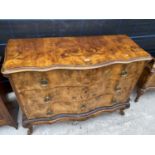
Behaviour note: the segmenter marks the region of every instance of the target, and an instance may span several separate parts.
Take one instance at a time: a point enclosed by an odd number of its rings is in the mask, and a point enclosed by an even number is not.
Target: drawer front
[[[77,101],[73,102],[57,102],[53,103],[53,105],[51,104],[49,111],[51,110],[52,114],[70,113],[76,113],[74,114],[88,112],[96,108],[101,107],[111,106],[113,105],[112,100],[112,96],[113,98],[112,94],[103,94],[101,95],[100,95],[96,97],[86,100]]]
[[[56,70],[45,72],[24,72],[12,74],[11,77],[14,83],[16,90],[19,92],[27,90],[42,89],[49,89],[54,88],[60,86],[88,86],[88,87],[92,85],[104,83],[107,81],[111,80],[115,81],[119,76],[131,76],[138,73],[136,73],[138,69],[134,66],[136,66],[142,62],[133,62],[135,63],[125,64],[117,64],[99,68],[95,69],[81,70]]]
[[[19,94],[20,99],[22,102],[23,109],[26,115],[29,119],[43,117],[47,117],[58,114],[65,113],[76,113],[89,112],[87,111],[97,108],[95,107],[110,106],[112,105],[112,94],[102,94],[92,98],[86,99],[88,100],[83,99],[77,100],[67,100],[69,99],[64,100],[63,97],[61,98],[57,96],[54,98],[50,97],[53,95],[51,95],[52,90],[44,91],[37,93],[38,89],[37,91],[32,90],[34,91],[26,91]]]
[[[56,70],[45,72],[24,72],[12,74],[11,77],[14,83],[16,90],[19,92],[27,90],[44,89],[50,89],[61,86],[88,86],[88,87],[92,85],[104,83],[108,80],[112,80],[115,81],[115,79],[120,75],[121,67],[122,69],[122,64],[118,64],[109,66],[105,67],[102,67],[97,69],[79,70]]]

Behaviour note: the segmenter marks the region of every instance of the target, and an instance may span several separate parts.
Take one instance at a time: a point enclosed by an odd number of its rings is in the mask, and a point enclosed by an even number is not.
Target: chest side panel
[[[3,119],[2,110],[0,110],[0,120]],[[1,108],[1,107],[0,106],[0,108]]]
[[[8,117],[9,116],[5,115],[5,111],[4,113],[5,109],[4,103],[3,105],[1,98],[0,100],[0,125],[3,125],[8,124]]]

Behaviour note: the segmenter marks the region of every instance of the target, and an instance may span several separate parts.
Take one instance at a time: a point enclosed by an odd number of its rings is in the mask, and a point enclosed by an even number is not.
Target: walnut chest
[[[15,92],[20,106],[24,115],[23,126],[29,128],[29,133],[32,133],[32,125],[48,123],[52,123],[63,120],[81,120],[98,114],[102,112],[108,112],[120,109],[122,114],[125,108],[129,107],[129,100],[130,94],[140,76],[147,61],[153,59],[150,55],[142,49],[133,41],[125,35],[110,35],[108,36],[71,37],[51,38],[25,39],[13,39],[9,40],[6,50],[2,73],[8,76],[12,86]]]

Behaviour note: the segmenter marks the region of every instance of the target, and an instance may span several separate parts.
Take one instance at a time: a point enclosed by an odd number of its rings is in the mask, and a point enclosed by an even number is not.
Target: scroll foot
[[[143,95],[145,91],[143,90],[145,89],[141,89],[137,91],[137,95],[135,99],[135,102],[139,102],[138,101],[141,95],[142,96]]]
[[[121,116],[125,115],[124,109],[120,109],[120,112],[119,110],[120,115],[123,115]]]
[[[27,135],[31,135],[33,132],[33,127],[31,126],[32,127],[28,127]]]

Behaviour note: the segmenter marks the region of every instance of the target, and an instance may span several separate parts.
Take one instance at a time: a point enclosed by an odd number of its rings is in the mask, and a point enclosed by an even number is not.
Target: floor
[[[143,134],[151,135],[155,134],[155,92],[151,91],[145,93],[145,95],[141,97],[139,102],[137,104],[133,101],[135,97],[135,93],[132,94],[131,99],[131,108],[126,110],[125,116],[121,116],[118,112],[104,114],[94,118],[91,118],[85,121],[77,122],[76,121],[64,122],[57,123],[50,125],[43,125],[34,127],[34,131],[33,135],[145,135]],[[18,130],[8,126],[0,127],[0,135],[23,135],[27,134],[27,129],[23,128],[21,124],[21,112],[20,110],[18,118],[19,126]],[[10,94],[11,98],[13,98],[14,94]]]

